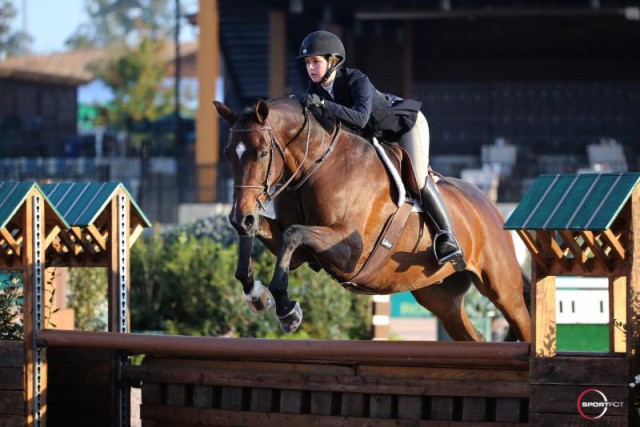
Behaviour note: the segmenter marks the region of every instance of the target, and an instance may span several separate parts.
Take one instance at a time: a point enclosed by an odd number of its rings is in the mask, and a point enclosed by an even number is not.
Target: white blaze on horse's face
[[[246,150],[246,146],[243,142],[239,142],[237,146],[236,147],[236,153],[238,157],[239,162],[240,161],[242,157],[242,155]]]

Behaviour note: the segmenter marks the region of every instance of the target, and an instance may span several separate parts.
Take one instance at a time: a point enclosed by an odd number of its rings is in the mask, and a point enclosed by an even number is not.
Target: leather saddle
[[[413,199],[419,202],[421,198],[420,193],[420,189],[416,180],[413,165],[410,157],[407,152],[396,143],[385,143],[380,144],[383,148],[389,159],[398,172],[401,178],[408,196]]]

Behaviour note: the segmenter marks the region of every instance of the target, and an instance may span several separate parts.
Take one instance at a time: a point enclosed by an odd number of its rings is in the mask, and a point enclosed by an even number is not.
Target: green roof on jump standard
[[[34,187],[46,198],[42,189],[36,182],[30,181],[26,181],[24,182],[0,182],[0,228],[5,227],[10,220],[11,220],[23,204],[28,194]],[[58,216],[60,221],[66,226],[64,219],[57,211],[53,205],[50,205]]]
[[[118,182],[65,182],[63,183],[47,184],[42,186],[43,191],[51,202],[71,226],[87,226],[93,223],[109,202],[115,191],[120,187],[125,191],[131,202],[132,207],[139,215],[142,220],[149,227],[151,223],[133,199],[123,184]]]
[[[505,223],[504,229],[511,230],[523,229],[528,230],[605,230],[609,228],[628,200],[640,180],[640,173],[587,173],[577,174],[540,175]]]

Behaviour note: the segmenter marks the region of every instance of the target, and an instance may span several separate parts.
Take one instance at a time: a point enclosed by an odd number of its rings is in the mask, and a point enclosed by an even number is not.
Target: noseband
[[[304,111],[305,122],[307,129],[305,141],[304,155],[297,168],[293,174],[275,192],[271,193],[271,185],[270,180],[272,173],[274,153],[276,147],[283,160],[283,165],[287,163],[286,151],[287,143],[283,148],[274,135],[273,130],[268,120],[265,120],[266,126],[247,129],[230,129],[230,138],[232,133],[264,132],[268,132],[270,137],[270,157],[264,182],[260,185],[234,185],[233,188],[254,188],[263,190],[256,198],[256,201],[261,210],[265,210],[265,207],[261,200],[263,195],[269,203],[283,191],[288,188],[302,168],[308,156],[311,126],[309,117],[306,107]],[[300,187],[317,169],[320,164],[316,160],[316,165],[307,173],[303,175],[300,180],[292,189],[294,190]],[[323,155],[319,161],[321,163],[332,149],[336,138],[335,136],[327,152]],[[275,182],[278,183],[284,174],[285,167],[283,166],[283,170],[280,176]],[[296,139],[296,135],[290,142]]]

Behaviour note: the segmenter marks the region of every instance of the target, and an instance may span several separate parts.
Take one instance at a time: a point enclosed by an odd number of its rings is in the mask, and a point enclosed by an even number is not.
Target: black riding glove
[[[314,106],[320,108],[324,106],[324,100],[322,99],[316,94],[305,93],[302,98],[301,101],[302,105],[307,108]]]

